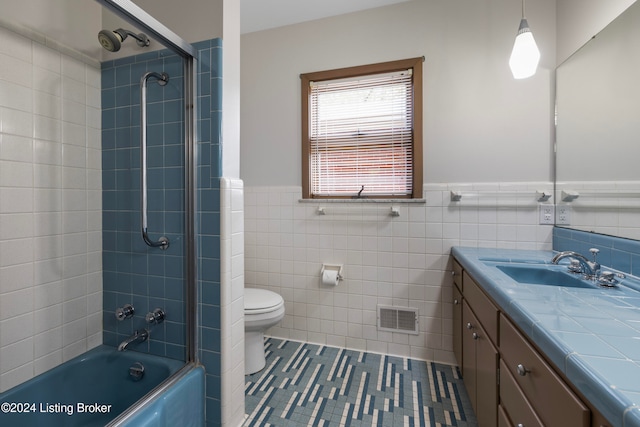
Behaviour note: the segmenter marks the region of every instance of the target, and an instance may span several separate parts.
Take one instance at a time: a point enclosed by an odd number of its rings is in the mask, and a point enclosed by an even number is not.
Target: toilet
[[[283,318],[285,313],[284,300],[279,294],[268,290],[252,288],[244,288],[244,311],[245,333],[245,375],[249,375],[257,372],[263,369],[266,363],[264,348],[264,331],[280,322]]]

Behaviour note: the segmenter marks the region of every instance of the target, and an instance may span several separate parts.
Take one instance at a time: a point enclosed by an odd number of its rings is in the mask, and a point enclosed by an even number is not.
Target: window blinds
[[[412,195],[412,138],[413,98],[412,73],[410,69],[405,71],[364,76],[355,78],[315,82],[311,82],[309,106],[310,180],[312,196],[355,196],[364,187],[361,196],[395,197]]]

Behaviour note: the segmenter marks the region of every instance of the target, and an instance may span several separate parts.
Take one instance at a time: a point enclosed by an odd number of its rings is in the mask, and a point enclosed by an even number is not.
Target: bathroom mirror
[[[640,239],[640,142],[640,2],[636,2],[557,68],[556,95],[556,144],[556,225],[634,239]]]

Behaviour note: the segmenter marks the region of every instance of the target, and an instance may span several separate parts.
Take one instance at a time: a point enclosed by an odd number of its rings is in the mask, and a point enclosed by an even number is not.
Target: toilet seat
[[[267,313],[276,311],[284,305],[284,299],[278,294],[268,290],[253,288],[245,288],[244,293],[244,309],[245,315],[254,315]]]

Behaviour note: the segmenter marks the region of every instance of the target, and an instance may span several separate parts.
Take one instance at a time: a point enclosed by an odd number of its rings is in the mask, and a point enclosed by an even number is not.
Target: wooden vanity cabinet
[[[453,335],[454,353],[460,367],[463,379],[480,427],[543,427],[613,427],[605,418],[591,407],[586,405],[511,321],[508,317],[501,312],[487,295],[458,263],[453,260]]]
[[[498,377],[497,373],[499,357],[496,344],[498,336],[497,331],[497,322],[498,310],[482,291],[469,275],[464,272],[458,263],[454,261],[453,314],[454,337],[453,342],[455,356],[461,369],[462,376],[474,410],[480,426],[497,426],[498,386]]]

